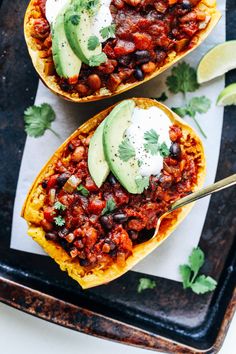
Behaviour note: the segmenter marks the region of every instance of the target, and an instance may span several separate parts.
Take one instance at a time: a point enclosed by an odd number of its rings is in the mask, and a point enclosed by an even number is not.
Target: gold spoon
[[[178,200],[172,204],[170,206],[168,211],[161,215],[161,216],[158,220],[157,224],[153,238],[156,237],[162,220],[169,214],[173,211],[184,206],[200,199],[207,196],[224,189],[232,186],[236,184],[236,174],[234,174],[217,182],[199,190],[188,195]]]

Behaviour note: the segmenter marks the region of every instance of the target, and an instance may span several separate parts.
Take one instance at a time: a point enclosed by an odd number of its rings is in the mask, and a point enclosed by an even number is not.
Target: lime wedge
[[[219,95],[217,99],[217,105],[225,106],[232,105],[236,105],[236,83],[233,83],[224,88]]]
[[[220,44],[216,46],[206,53],[206,54],[201,60],[198,66],[197,71],[197,77],[198,83],[203,83],[213,79],[224,74],[230,70],[236,68],[236,40],[231,40],[233,41],[228,41]]]

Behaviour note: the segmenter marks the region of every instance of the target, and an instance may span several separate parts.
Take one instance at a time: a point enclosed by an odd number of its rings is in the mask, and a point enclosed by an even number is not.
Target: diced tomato
[[[85,183],[85,188],[90,192],[94,192],[98,191],[98,188],[94,182],[91,177],[87,177]]]
[[[133,34],[133,38],[135,45],[136,49],[141,50],[146,50],[151,48],[152,46],[152,38],[149,34],[143,33],[135,33]]]
[[[114,52],[117,57],[125,55],[131,53],[135,51],[135,44],[133,42],[122,40],[118,40],[116,45],[114,49]]]
[[[44,218],[49,222],[53,222],[54,220],[55,215],[56,217],[56,213],[53,207],[46,207],[44,210]]]
[[[57,179],[59,175],[52,175],[49,179],[47,185],[47,189],[50,190],[50,189],[55,187],[57,183]]]
[[[114,50],[111,44],[109,43],[107,43],[103,49],[103,51],[107,56],[108,58],[112,59],[116,59],[116,54],[115,56]]]
[[[116,189],[118,190],[115,190],[115,199],[117,206],[123,205],[124,204],[128,204],[129,200],[129,196],[124,191],[120,189]]]
[[[101,214],[102,210],[106,207],[106,201],[98,199],[99,198],[94,198],[89,201],[88,209],[90,213],[97,215]]]

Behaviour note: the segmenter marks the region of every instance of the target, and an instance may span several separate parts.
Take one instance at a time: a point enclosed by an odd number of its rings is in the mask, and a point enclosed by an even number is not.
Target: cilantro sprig
[[[87,197],[89,194],[89,193],[88,189],[84,187],[84,186],[80,184],[77,188],[77,192],[78,190],[83,196]]]
[[[116,27],[115,24],[112,24],[108,26],[101,29],[100,32],[100,33],[103,38],[103,39],[107,39],[115,36],[115,31]]]
[[[27,134],[31,137],[35,137],[35,138],[43,136],[45,132],[47,129],[51,131],[58,137],[60,136],[51,128],[51,123],[55,120],[56,116],[54,111],[52,107],[48,104],[44,103],[38,106],[34,105],[27,108],[24,113],[25,130]]]
[[[138,191],[138,193],[143,193],[143,191],[149,187],[149,185],[150,181],[148,176],[136,176],[135,181]]]
[[[144,135],[144,139],[146,142],[144,145],[145,150],[152,155],[157,155],[158,153],[163,157],[167,157],[169,154],[169,150],[166,143],[164,142],[160,144],[159,143],[159,136],[154,129],[152,129],[150,130],[145,132]]]
[[[204,264],[205,258],[203,251],[198,247],[194,248],[189,258],[189,264],[180,265],[179,269],[182,279],[184,289],[190,288],[194,293],[199,294],[203,294],[212,291],[216,288],[217,283],[212,277],[203,275],[198,275],[199,271]]]
[[[140,277],[139,282],[137,289],[137,292],[140,293],[145,290],[150,289],[154,289],[156,287],[156,283],[155,281],[148,278],[141,278]]]
[[[109,198],[106,202],[106,206],[102,211],[101,215],[104,215],[109,214],[117,208],[116,204],[113,198]]]
[[[118,151],[119,157],[122,161],[126,162],[128,161],[136,155],[134,147],[132,145],[127,137],[125,137],[122,141],[120,145],[119,146]]]
[[[103,63],[106,62],[107,58],[106,54],[103,51],[102,53],[95,55],[91,56],[89,59],[89,66],[94,67],[98,66]]]
[[[96,49],[99,45],[100,44],[99,39],[97,36],[93,35],[94,36],[90,36],[88,40],[88,49],[91,50],[91,51]]]
[[[66,210],[66,206],[60,202],[58,201],[54,204],[54,208],[59,211],[65,211]]]
[[[194,121],[200,131],[205,138],[207,138],[206,134],[205,133],[196,118],[196,113],[201,113],[199,114],[205,113],[210,109],[211,105],[211,101],[205,96],[202,96],[198,97],[194,97],[187,102],[184,106],[178,107],[172,107],[172,110],[181,117],[190,116]]]
[[[54,217],[54,221],[57,226],[61,227],[65,225],[65,219],[60,215],[56,217]]]
[[[171,75],[167,77],[166,83],[170,92],[175,93],[181,92],[186,95],[186,92],[192,92],[196,91],[199,87],[197,80],[196,70],[188,64],[186,62],[182,62],[177,65],[178,66],[173,67],[171,71]]]

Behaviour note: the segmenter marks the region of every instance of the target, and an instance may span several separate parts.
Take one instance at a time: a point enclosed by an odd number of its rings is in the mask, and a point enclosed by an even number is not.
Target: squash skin
[[[133,254],[127,258],[126,262],[124,267],[120,267],[114,262],[108,267],[100,267],[98,266],[86,273],[85,268],[80,265],[78,261],[72,259],[59,244],[45,239],[45,233],[40,224],[43,217],[42,207],[44,203],[45,193],[41,185],[42,181],[53,173],[53,169],[56,162],[61,156],[63,152],[70,140],[76,137],[85,137],[91,134],[115,106],[112,106],[101,112],[86,122],[79,128],[63,143],[46,164],[41,171],[30,189],[22,210],[22,216],[27,222],[29,227],[28,234],[44,249],[47,254],[55,260],[63,271],[67,271],[69,276],[76,280],[84,289],[89,288],[107,283],[119,277],[125,273],[160,245],[175,229],[185,218],[192,208],[193,204],[184,207],[170,214],[167,218],[162,221],[159,231],[158,236],[148,241],[133,247]],[[191,144],[190,148],[194,151],[194,157],[197,161],[198,171],[196,184],[194,190],[199,189],[203,184],[206,173],[206,164],[203,146],[200,139],[192,128],[174,113],[161,103],[145,98],[133,98],[137,106],[141,108],[147,108],[153,106],[161,108],[168,116],[172,122],[182,128],[183,138],[186,142],[186,148]]]
[[[115,92],[111,92],[108,88],[102,88],[91,95],[83,97],[79,97],[79,94],[75,93],[69,93],[62,90],[56,81],[56,75],[49,76],[44,73],[44,65],[45,59],[40,58],[39,51],[36,46],[34,40],[31,36],[30,31],[31,28],[30,21],[31,14],[34,10],[34,0],[31,0],[25,13],[24,26],[24,34],[30,57],[35,68],[42,82],[55,94],[67,100],[77,103],[81,103],[95,101],[111,97],[120,94],[140,85],[154,78],[158,75],[166,70],[181,59],[198,47],[208,36],[218,22],[221,17],[221,13],[216,9],[216,0],[201,0],[196,7],[211,17],[211,18],[206,28],[201,30],[194,36],[193,41],[195,43],[191,48],[179,53],[172,51],[169,53],[164,65],[145,77],[144,81],[137,81],[133,83],[129,83],[121,84]]]

